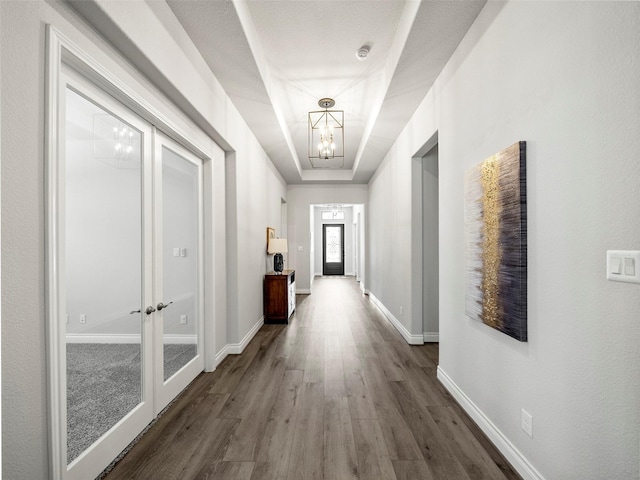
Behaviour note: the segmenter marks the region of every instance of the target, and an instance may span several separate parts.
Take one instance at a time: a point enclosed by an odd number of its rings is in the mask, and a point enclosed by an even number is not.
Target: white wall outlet
[[[180,255],[180,248],[176,247],[177,248],[173,248],[173,256],[175,257],[179,257]]]
[[[187,253],[187,249],[185,248],[181,248],[180,251],[180,256],[182,257],[186,257]]]
[[[85,324],[86,322],[86,314],[80,314],[79,316],[79,320],[80,324]]]
[[[187,315],[180,315],[180,324],[184,325],[187,324]]]
[[[532,430],[532,415],[527,412],[523,409],[521,411],[521,426],[523,430],[528,436],[532,438],[533,437]]]

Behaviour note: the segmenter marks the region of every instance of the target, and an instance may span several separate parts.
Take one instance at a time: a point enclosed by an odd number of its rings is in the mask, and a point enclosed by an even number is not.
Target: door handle
[[[165,308],[166,308],[174,302],[172,301],[167,304],[166,305],[161,302],[157,304],[157,310],[160,311]]]
[[[142,311],[139,309],[137,310],[130,311],[130,314],[139,313]]]
[[[150,306],[146,308],[145,312],[148,316],[149,315],[157,310],[152,306]]]

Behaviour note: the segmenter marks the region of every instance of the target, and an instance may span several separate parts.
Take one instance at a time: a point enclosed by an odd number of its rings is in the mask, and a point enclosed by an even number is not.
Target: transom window
[[[345,215],[343,210],[331,210],[329,211],[323,211],[321,212],[321,216],[322,220],[344,220],[345,216]]]

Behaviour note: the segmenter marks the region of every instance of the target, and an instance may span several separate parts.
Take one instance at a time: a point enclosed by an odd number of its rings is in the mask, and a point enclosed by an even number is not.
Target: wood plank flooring
[[[289,325],[264,325],[242,354],[228,356],[214,373],[202,373],[105,478],[109,480],[137,479],[162,480],[214,479],[263,480],[309,480],[358,479],[362,480],[519,479],[518,475],[436,379],[438,345],[408,346],[392,326],[361,292],[353,278],[325,277],[314,281],[313,296],[298,296],[297,310]]]

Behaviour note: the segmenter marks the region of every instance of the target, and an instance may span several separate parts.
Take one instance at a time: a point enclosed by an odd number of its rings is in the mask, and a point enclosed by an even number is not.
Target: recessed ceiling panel
[[[287,183],[350,181],[356,183],[366,183],[379,165],[484,5],[484,0],[438,0],[418,2],[413,0],[274,0],[268,1],[248,0],[188,1],[168,0],[169,5],[190,36],[227,93]],[[344,165],[339,171],[313,169],[308,157],[308,111],[318,110],[318,100],[324,97],[335,98],[335,109],[344,111],[345,134]],[[364,45],[370,45],[370,53],[364,62],[356,59],[356,51]]]

